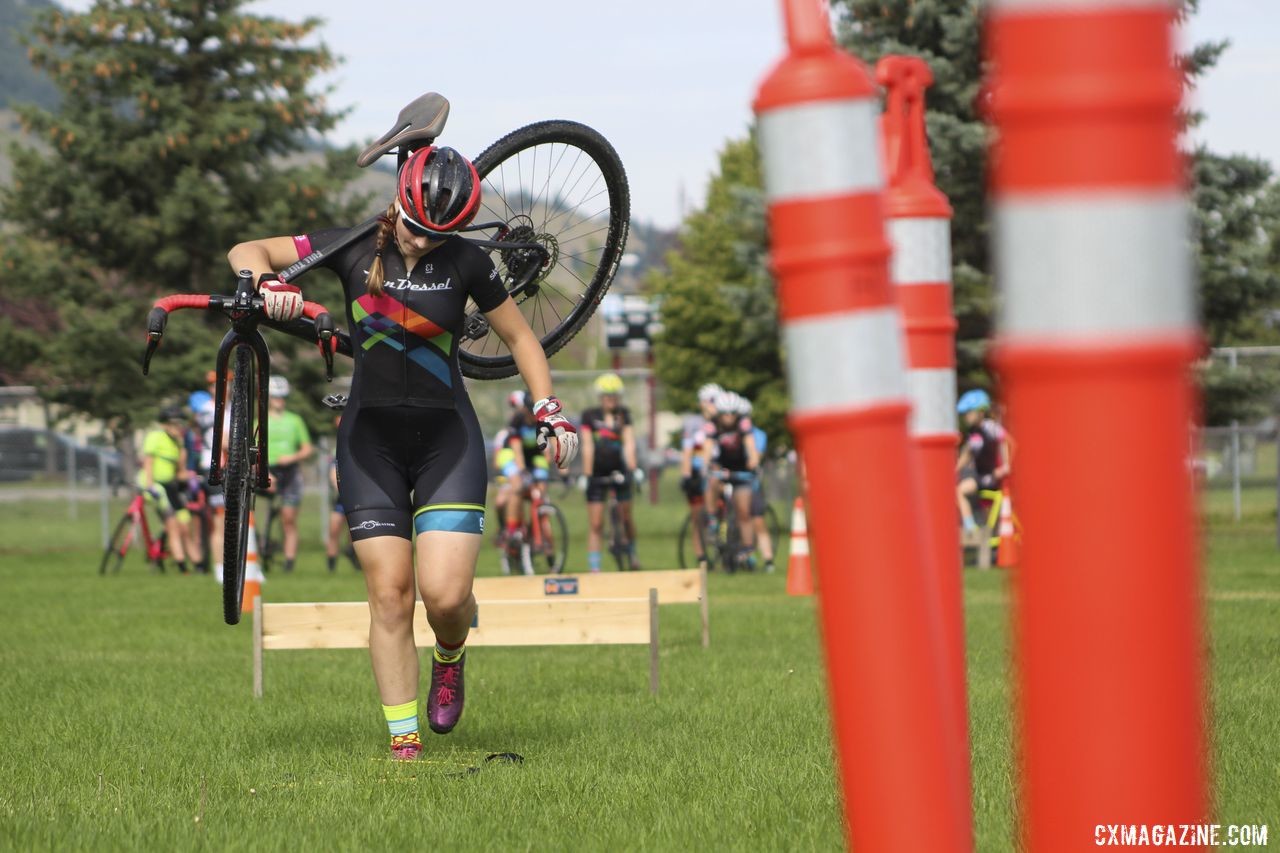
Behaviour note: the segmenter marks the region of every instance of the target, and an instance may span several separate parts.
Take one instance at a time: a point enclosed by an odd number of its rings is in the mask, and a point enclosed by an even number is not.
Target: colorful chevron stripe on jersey
[[[354,319],[368,336],[362,346],[367,350],[381,342],[405,353],[406,357],[428,371],[448,387],[452,387],[451,373],[447,359],[452,347],[453,335],[429,319],[410,309],[389,295],[375,296],[365,294],[352,303]],[[399,335],[401,329],[414,337]]]

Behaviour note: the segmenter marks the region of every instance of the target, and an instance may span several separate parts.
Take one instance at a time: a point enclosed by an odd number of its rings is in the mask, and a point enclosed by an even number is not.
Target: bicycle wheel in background
[[[623,522],[620,509],[616,500],[611,500],[609,508],[609,518],[608,547],[619,572],[631,571],[630,552],[625,539]]]
[[[132,514],[126,513],[120,520],[112,534],[108,545],[103,554],[99,569],[99,574],[118,573],[128,551],[133,544],[139,533],[139,524]]]
[[[623,165],[611,144],[595,130],[576,122],[557,120],[534,123],[512,132],[483,151],[473,162],[482,180],[481,206],[476,222],[500,220],[509,228],[503,239],[515,242],[536,242],[550,253],[550,262],[534,277],[532,285],[514,298],[549,356],[558,351],[585,325],[611,283],[623,253],[629,227],[629,189]],[[464,333],[459,358],[464,376],[491,380],[516,374],[513,356],[499,337],[481,322],[475,335]],[[509,288],[532,261],[525,251],[490,249],[493,260]],[[468,319],[477,314],[474,303],[468,303]]]
[[[240,621],[245,574],[250,517],[254,503],[256,473],[250,456],[253,443],[255,403],[254,384],[255,360],[249,346],[236,346],[234,354],[234,374],[231,385],[229,436],[227,451],[227,463],[224,476],[225,515],[223,595],[224,619],[227,624],[234,625]]]
[[[692,535],[694,519],[693,513],[689,512],[685,517],[678,534],[677,547],[677,553],[678,567],[682,569],[694,568],[696,564],[696,555]]]
[[[544,502],[539,508],[539,515],[543,548],[543,555],[548,572],[552,574],[561,574],[567,562],[568,536],[567,524],[563,513],[556,505]]]

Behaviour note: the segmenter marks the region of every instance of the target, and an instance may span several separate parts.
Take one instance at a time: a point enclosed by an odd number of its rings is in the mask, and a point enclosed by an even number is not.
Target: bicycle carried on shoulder
[[[629,226],[629,190],[624,169],[613,147],[595,130],[573,121],[536,122],[502,137],[473,160],[482,183],[481,215],[494,217],[462,228],[465,232],[492,232],[488,238],[465,238],[489,251],[506,289],[525,316],[548,356],[558,351],[586,324],[612,281],[622,257]],[[146,375],[171,311],[184,308],[222,311],[232,324],[217,354],[213,447],[221,447],[228,364],[232,363],[229,436],[226,466],[215,452],[208,481],[225,489],[225,516],[223,610],[227,624],[240,621],[249,517],[256,492],[267,488],[266,442],[269,351],[258,327],[264,325],[317,343],[326,361],[326,379],[332,379],[332,354],[352,355],[350,337],[336,329],[328,312],[318,303],[305,302],[303,318],[285,324],[266,319],[250,273],[240,272],[233,296],[179,295],[158,299],[148,318],[148,342],[142,365]],[[450,108],[447,99],[436,93],[427,93],[403,108],[391,130],[363,151],[357,161],[362,168],[393,152],[401,165],[414,150],[431,145],[443,129]],[[514,357],[470,299],[458,349],[462,375],[481,379],[504,378],[517,373]],[[381,216],[374,216],[280,272],[281,280],[293,281],[339,250],[372,233]]]

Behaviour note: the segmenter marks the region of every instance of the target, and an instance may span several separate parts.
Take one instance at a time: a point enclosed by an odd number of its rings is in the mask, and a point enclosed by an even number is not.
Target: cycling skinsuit
[[[304,445],[310,444],[310,435],[305,423],[299,415],[287,410],[279,413],[271,412],[268,417],[268,462],[270,472],[275,479],[275,487],[284,506],[296,507],[300,504],[302,495],[302,480],[300,464],[296,462],[284,465],[275,463],[280,457],[297,453]]]
[[[1002,426],[994,420],[984,419],[968,431],[964,440],[970,452],[971,462],[960,472],[959,480],[974,479],[982,490],[998,490],[1002,482],[993,474],[1000,463],[1000,447],[1005,438],[1005,432]]]
[[[751,511],[752,517],[764,517],[766,506],[761,480],[757,476],[752,497]],[[760,427],[754,427],[753,431],[757,452],[762,458],[767,446],[767,434]]]
[[[524,414],[518,412],[509,423],[507,428],[509,448],[514,441],[519,443],[518,451],[523,453],[525,470],[531,473],[534,480],[541,482],[549,479],[549,466],[544,452],[537,447],[538,430],[536,422],[531,423],[526,421]],[[505,473],[509,477],[514,478],[518,470],[513,457],[508,462]]]
[[[342,501],[353,540],[390,535],[412,540],[414,532],[443,531],[482,533],[487,482],[486,447],[475,412],[466,393],[458,363],[458,341],[470,297],[481,312],[492,311],[508,298],[493,264],[484,250],[454,235],[423,256],[410,271],[392,241],[382,251],[384,270],[383,296],[369,295],[364,278],[375,256],[374,232],[325,259],[324,265],[336,272],[344,288],[354,359],[352,387],[338,433],[338,474]],[[300,257],[346,233],[341,228],[293,238]]]
[[[593,469],[589,473],[592,479],[588,481],[586,500],[590,503],[604,502],[606,495],[606,489],[613,488],[620,502],[628,501],[632,498],[630,479],[611,485],[599,482],[595,478],[609,477],[614,472],[627,472],[623,449],[623,433],[625,428],[631,425],[629,410],[625,407],[618,407],[608,415],[601,406],[583,411],[579,429],[583,435],[590,434],[593,442]]]
[[[743,474],[750,471],[746,446],[746,437],[752,435],[754,427],[749,417],[741,417],[728,427],[723,427],[718,420],[710,422],[708,428],[708,439],[713,443],[714,449],[713,458],[719,467],[730,473],[735,493],[742,488],[753,488],[753,483],[747,481]]]
[[[163,492],[149,492],[156,499],[158,511],[165,517],[172,515],[175,510],[184,510],[186,503],[177,475],[182,449],[181,445],[165,429],[156,429],[146,435],[141,452],[141,456],[151,458],[152,462],[151,472],[153,484],[160,487]],[[144,472],[138,471],[138,486],[144,487]]]
[[[705,473],[703,469],[702,447],[707,436],[708,421],[700,415],[690,414],[685,417],[682,426],[681,451],[690,453],[691,471],[685,494],[691,504],[702,502],[705,491]]]

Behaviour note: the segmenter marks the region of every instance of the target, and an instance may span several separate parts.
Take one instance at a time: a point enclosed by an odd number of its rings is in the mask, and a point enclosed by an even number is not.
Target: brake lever
[[[142,362],[142,371],[144,376],[149,375],[149,367],[151,360],[161,341],[167,320],[168,312],[163,308],[157,306],[152,308],[148,315],[147,324],[148,328],[147,335],[148,339]]]
[[[336,347],[336,342],[334,338],[335,328],[331,315],[326,312],[317,315],[314,322],[317,338],[317,343],[325,361],[325,375],[326,381],[333,381],[333,352]]]

